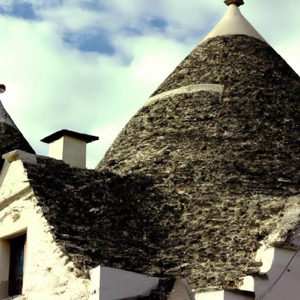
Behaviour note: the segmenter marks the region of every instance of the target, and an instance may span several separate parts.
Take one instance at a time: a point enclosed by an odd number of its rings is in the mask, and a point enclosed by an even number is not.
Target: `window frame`
[[[22,286],[24,283],[24,279],[26,271],[27,241],[28,241],[27,230],[28,229],[26,229],[4,237],[0,237],[0,299],[4,298],[9,297],[9,287],[10,275],[11,257],[10,259],[11,251],[11,241],[17,238],[25,235],[24,252],[23,275],[22,282]],[[23,286],[22,289],[23,291]]]

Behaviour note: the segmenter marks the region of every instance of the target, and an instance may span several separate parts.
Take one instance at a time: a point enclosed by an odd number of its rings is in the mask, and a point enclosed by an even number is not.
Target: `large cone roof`
[[[192,52],[157,89],[150,99],[128,123],[96,169],[126,175],[131,174],[150,177],[159,193],[160,204],[156,208],[159,213],[164,212],[165,216],[160,222],[170,234],[160,246],[161,252],[156,256],[158,273],[186,277],[195,289],[238,287],[243,276],[259,273],[259,264],[253,258],[262,241],[267,242],[272,234],[277,233],[275,242],[280,242],[284,245],[291,242],[290,235],[292,231],[288,223],[281,227],[292,200],[293,205],[299,202],[300,184],[300,78],[269,45],[260,39],[247,35],[234,34],[213,37],[200,44]],[[154,271],[149,267],[149,274]]]

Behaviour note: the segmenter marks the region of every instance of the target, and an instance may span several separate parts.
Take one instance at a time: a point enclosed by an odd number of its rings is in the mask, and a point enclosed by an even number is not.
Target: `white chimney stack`
[[[41,141],[49,144],[49,157],[62,160],[66,163],[73,167],[84,168],[86,167],[86,144],[95,141],[99,139],[98,137],[63,129],[48,136],[41,140]]]

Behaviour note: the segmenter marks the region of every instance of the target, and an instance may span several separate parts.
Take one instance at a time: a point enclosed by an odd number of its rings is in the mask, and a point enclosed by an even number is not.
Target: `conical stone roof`
[[[15,124],[5,109],[0,100],[0,158],[6,153],[17,149],[25,151],[31,153],[35,153],[35,152],[24,137]],[[0,163],[0,169],[1,169],[4,161],[1,158]]]
[[[164,212],[165,217],[161,219],[161,224],[169,233],[164,242],[160,244],[161,251],[157,256],[156,274],[181,276],[186,277],[195,290],[217,289],[226,287],[235,288],[240,286],[243,276],[258,274],[260,263],[255,260],[256,252],[263,242],[292,246],[291,234],[300,220],[293,220],[294,225],[284,223],[286,212],[299,201],[300,185],[300,78],[265,41],[249,35],[236,33],[225,35],[216,35],[199,44],[156,90],[148,101],[127,124],[97,167],[98,170],[106,170],[123,175],[133,174],[150,177],[159,193],[160,201],[156,209],[160,214]],[[270,242],[270,236],[277,236]]]

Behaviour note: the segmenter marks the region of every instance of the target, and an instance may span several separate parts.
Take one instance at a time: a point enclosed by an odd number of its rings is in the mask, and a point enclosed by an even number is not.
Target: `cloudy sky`
[[[227,9],[222,0],[0,0],[0,83],[7,85],[7,91],[0,97],[3,104],[19,128],[39,155],[47,155],[47,146],[39,140],[61,128],[99,136],[100,140],[88,145],[88,167],[93,168],[101,158],[120,130],[161,82],[189,52],[193,49],[221,18]],[[245,5],[241,7],[242,13],[267,41],[283,56],[296,72],[300,75],[300,0],[283,0],[245,0]]]

